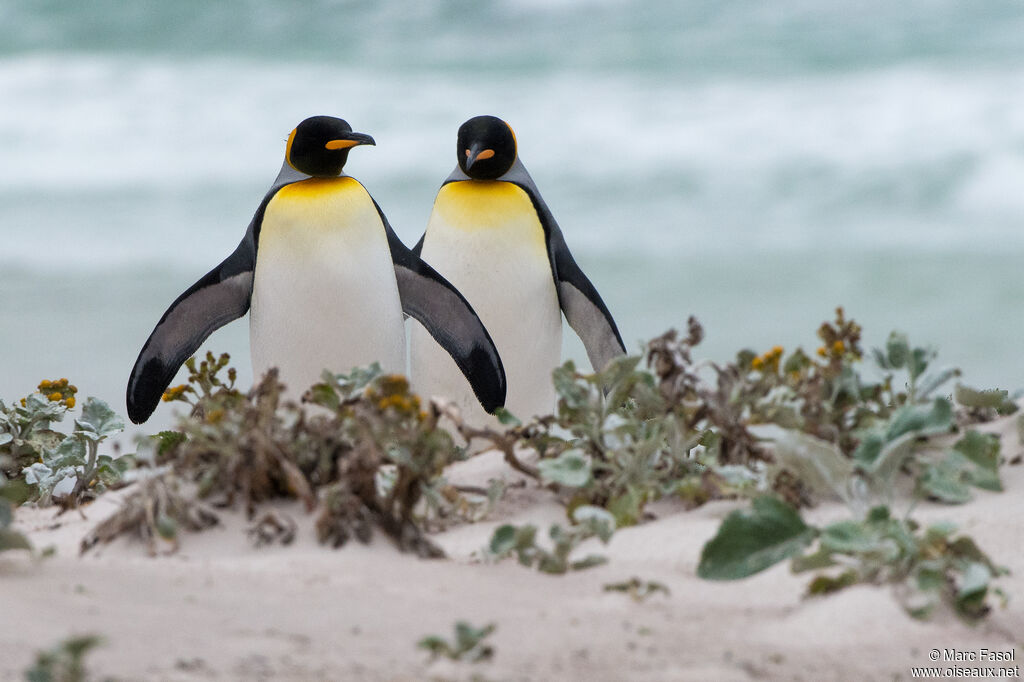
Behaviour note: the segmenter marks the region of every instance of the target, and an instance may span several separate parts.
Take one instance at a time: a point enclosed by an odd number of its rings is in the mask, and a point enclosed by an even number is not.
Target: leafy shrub
[[[935,524],[923,530],[914,520],[893,518],[886,506],[873,507],[863,520],[843,520],[820,528],[806,524],[797,511],[778,499],[766,496],[754,499],[752,509],[734,511],[726,518],[715,537],[705,545],[698,568],[699,577],[714,580],[731,580],[749,576],[788,558],[794,572],[840,567],[836,575],[820,574],[808,585],[808,595],[824,595],[858,583],[892,584],[907,612],[916,617],[926,617],[940,602],[949,605],[963,618],[976,621],[990,610],[989,597],[1003,598],[1003,593],[990,585],[992,579],[1007,571],[997,565],[967,536],[954,536],[955,528],[949,524]]]
[[[422,531],[429,518],[457,517],[467,506],[441,475],[446,465],[465,456],[447,432],[436,427],[440,411],[411,394],[405,377],[382,374],[378,365],[340,376],[329,372],[304,395],[305,406],[286,401],[276,371],[272,370],[246,395],[234,388],[234,371],[228,368],[226,381],[218,376],[228,366],[228,357],[209,354],[202,362],[188,361],[189,384],[169,389],[164,398],[191,404],[191,414],[181,419],[177,431],[160,433],[153,441],[157,463],[167,467],[161,484],[153,483],[134,493],[122,515],[91,537],[93,541],[108,540],[123,532],[136,531],[145,538],[162,537],[175,541],[178,528],[199,529],[214,512],[205,505],[232,507],[240,504],[250,519],[256,518],[258,505],[273,498],[300,499],[309,511],[316,511],[316,529],[321,542],[339,547],[352,538],[367,542],[375,528],[384,531],[400,548],[435,558],[444,554]],[[262,518],[252,534],[258,542],[289,535],[265,531],[292,526],[288,521]],[[167,536],[136,512],[151,505],[154,494],[159,509],[165,509]]]
[[[97,495],[120,480],[124,472],[134,464],[131,457],[116,458],[99,452],[100,443],[122,431],[125,423],[105,402],[91,397],[87,399],[71,433],[66,435],[52,428],[54,422],[61,422],[68,411],[75,407],[77,388],[65,379],[53,381],[44,380],[39,384],[38,391],[9,406],[0,401],[0,457],[5,464],[0,465],[0,470],[21,492],[19,502],[32,501],[42,505],[51,504],[57,484],[67,479],[75,479],[74,487],[63,497],[63,505],[72,507]]]

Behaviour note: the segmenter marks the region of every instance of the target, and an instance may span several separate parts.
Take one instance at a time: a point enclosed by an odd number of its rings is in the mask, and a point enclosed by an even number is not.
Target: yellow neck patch
[[[358,181],[350,177],[321,179],[313,178],[284,186],[275,195],[267,206],[260,232],[260,246],[268,239],[275,238],[296,241],[286,248],[297,248],[296,243],[308,238],[319,239],[316,235],[330,233],[344,233],[351,239],[357,234],[372,235],[378,233],[383,236],[382,223],[370,196]]]
[[[465,229],[489,229],[501,227],[509,223],[535,223],[540,226],[533,204],[528,195],[523,189],[512,183],[501,181],[489,181],[469,180],[448,183],[441,188],[435,201],[435,209],[448,224]]]
[[[312,178],[287,185],[279,190],[275,198],[305,200],[321,198],[329,194],[351,190],[363,187],[354,178],[346,176],[333,178]]]

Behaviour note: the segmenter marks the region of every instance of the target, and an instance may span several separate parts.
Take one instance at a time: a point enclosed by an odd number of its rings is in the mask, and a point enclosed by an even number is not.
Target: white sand
[[[1024,465],[1003,468],[1004,494],[976,491],[974,502],[958,507],[923,504],[914,515],[923,520],[952,519],[1013,574],[1000,581],[1012,601],[974,628],[945,613],[924,623],[907,617],[886,587],[859,586],[829,597],[810,600],[801,597],[810,575],[792,576],[785,563],[739,583],[711,583],[694,575],[701,548],[728,512],[747,503],[716,502],[689,513],[666,503],[654,507],[658,520],[617,532],[607,548],[594,541],[581,549],[608,555],[608,565],[555,577],[523,568],[513,560],[487,565],[473,558],[500,521],[548,523],[564,518],[547,492],[531,486],[513,489],[488,521],[454,528],[434,537],[452,557],[447,560],[422,560],[398,553],[380,533],[370,547],[352,543],[337,551],[316,545],[310,519],[296,507],[287,508],[301,526],[293,546],[253,549],[246,540],[242,516],[223,514],[224,527],[185,536],[179,554],[148,559],[141,544],[122,539],[80,558],[76,547],[83,533],[117,506],[115,493],[86,508],[87,521],[72,512],[55,519],[53,511],[18,510],[16,527],[29,533],[36,547],[56,546],[55,557],[34,563],[23,551],[0,554],[0,680],[19,680],[37,650],[75,633],[97,633],[107,641],[86,659],[94,673],[132,680],[469,680],[474,674],[488,680],[877,680],[910,679],[910,667],[928,666],[932,648],[1016,650],[1017,666],[1024,651]],[[494,660],[482,664],[431,662],[415,642],[429,633],[450,638],[455,620],[497,624]],[[492,452],[461,465],[451,478],[482,483],[492,476],[515,477]],[[656,594],[643,603],[601,587],[634,576],[666,584],[672,595]],[[1022,451],[1011,419],[1002,423],[1004,455],[1012,458]],[[807,514],[811,520],[837,517],[842,510],[826,505]]]

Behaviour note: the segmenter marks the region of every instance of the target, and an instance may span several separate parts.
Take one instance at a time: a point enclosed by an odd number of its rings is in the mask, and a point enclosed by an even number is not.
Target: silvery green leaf
[[[554,459],[542,459],[536,466],[543,480],[566,486],[580,488],[589,484],[592,479],[592,472],[590,459],[579,450],[573,449],[564,452]]]
[[[862,458],[857,456],[860,451],[859,447],[855,455],[862,467],[878,485],[885,486],[909,457],[913,454],[913,447],[920,434],[911,432],[903,435],[896,439],[885,444],[879,448],[878,453],[871,461],[866,461]]]
[[[833,523],[823,528],[820,537],[821,546],[828,551],[838,553],[866,553],[877,549],[884,538],[880,533],[877,525],[854,521],[846,520]]]
[[[572,517],[575,522],[584,526],[592,531],[606,544],[616,529],[616,519],[608,510],[592,505],[582,505],[573,510]]]
[[[569,564],[569,568],[572,570],[582,570],[608,563],[608,558],[600,555],[589,555],[582,559],[574,561]]]
[[[967,565],[957,593],[957,601],[961,601],[985,592],[992,577],[991,572],[985,564],[980,562],[970,562]]]
[[[915,379],[923,375],[927,368],[930,361],[936,356],[936,352],[932,349],[928,348],[914,348],[912,351],[908,368],[911,377]]]
[[[323,373],[323,381],[314,385],[310,388],[311,398],[313,403],[333,410],[338,408],[341,402],[333,384],[334,378],[333,374],[326,369]]]
[[[753,471],[750,467],[743,465],[723,465],[715,468],[715,472],[719,475],[731,486],[741,488],[746,486],[755,485],[761,481],[762,477],[758,472]]]
[[[817,531],[804,523],[798,512],[784,502],[772,497],[765,496],[754,498],[751,509],[733,511],[726,517],[715,536],[704,545],[697,571],[699,577],[710,580],[734,580],[752,575],[796,554],[813,541]]]
[[[818,570],[830,567],[836,564],[832,557],[832,552],[821,545],[818,550],[812,553],[801,555],[797,555],[793,557],[790,565],[791,572],[795,574],[811,570]]]
[[[91,440],[98,441],[124,430],[124,420],[108,406],[106,402],[89,396],[82,410],[82,417],[75,419],[76,431]]]
[[[51,479],[54,470],[42,463],[38,462],[22,469],[22,473],[26,482],[32,485],[40,485],[42,481]]]
[[[917,399],[927,399],[931,393],[951,379],[961,375],[961,371],[957,368],[946,368],[925,378],[917,388]]]
[[[773,451],[776,461],[776,468],[784,468],[793,472],[817,494],[841,499],[848,502],[851,498],[848,482],[852,479],[854,467],[851,462],[835,445],[802,432],[790,429],[760,427],[758,436],[770,438],[774,445]]]
[[[928,462],[918,481],[919,489],[926,494],[947,503],[960,504],[971,500],[969,485],[993,491],[1001,491],[1002,487],[998,473],[999,440],[992,434],[985,434],[972,430],[956,443],[953,450],[947,452],[942,460]]]
[[[353,368],[348,375],[341,374],[335,375],[326,369],[323,374],[324,383],[332,385],[336,384],[345,398],[362,390],[383,373],[380,363],[375,362],[368,366]]]
[[[628,377],[636,368],[642,358],[641,356],[626,356],[619,356],[610,361],[603,371],[600,373],[602,377],[606,382],[606,388],[613,386],[617,383]]]
[[[44,452],[43,457],[44,462],[50,467],[54,469],[65,466],[82,466],[86,463],[87,455],[87,448],[85,442],[80,438],[73,435],[64,438],[56,449]]]
[[[958,383],[954,390],[954,398],[958,404],[971,408],[994,409],[1000,414],[1011,414],[1018,409],[1016,404],[1010,399],[1008,391],[999,389],[987,390],[977,390]]]
[[[954,450],[973,464],[968,473],[968,480],[973,485],[983,489],[998,492],[1003,490],[999,475],[999,462],[1000,442],[998,437],[993,434],[985,434],[971,429],[958,441],[954,445]]]
[[[7,432],[0,432],[0,446],[6,445],[8,443],[12,442],[14,438],[12,434]]]
[[[500,407],[495,410],[494,415],[502,425],[520,426],[522,422],[513,414],[503,407]]]
[[[932,402],[930,408],[923,405],[908,405],[901,408],[891,418],[885,434],[886,440],[893,440],[906,433],[916,431],[920,435],[930,435],[947,432],[951,429],[953,422],[953,409],[950,401],[944,398],[935,398]]]
[[[648,501],[648,493],[634,486],[628,486],[624,492],[608,501],[607,508],[613,515],[619,527],[634,525],[639,522],[642,516],[644,506]]]
[[[375,486],[377,493],[381,499],[386,499],[394,487],[398,475],[397,468],[393,465],[385,465],[378,468],[374,478]]]
[[[66,411],[64,404],[56,401],[49,401],[47,397],[39,393],[34,393],[26,397],[26,406],[15,405],[14,413],[10,423],[22,426],[31,425],[30,431],[48,429],[51,421],[61,421]]]
[[[504,524],[495,529],[488,547],[491,554],[500,557],[504,557],[515,548],[516,544],[517,528],[510,524]]]
[[[905,366],[910,359],[910,348],[906,334],[895,331],[891,332],[886,344],[886,360],[889,368],[901,368]]]
[[[596,377],[607,396],[608,404],[617,409],[624,404],[639,377],[635,372],[637,366],[641,360],[641,356],[619,356],[610,362],[607,367]]]
[[[766,419],[784,428],[796,429],[802,427],[803,421],[800,411],[802,402],[789,386],[775,386],[756,404],[757,411]]]
[[[586,406],[589,402],[591,395],[591,390],[589,386],[576,381],[576,369],[574,364],[571,360],[553,370],[552,375],[554,386],[561,402],[571,409],[575,409]]]
[[[59,445],[67,436],[60,432],[46,428],[34,429],[25,443],[36,452],[43,452],[57,448]]]

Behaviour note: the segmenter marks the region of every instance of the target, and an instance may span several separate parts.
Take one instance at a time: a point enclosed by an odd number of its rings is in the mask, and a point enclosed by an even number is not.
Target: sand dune
[[[74,633],[99,633],[107,642],[87,658],[92,672],[130,680],[470,680],[569,680],[610,681],[791,679],[796,680],[909,680],[911,667],[928,666],[931,649],[1010,650],[1020,659],[1024,625],[1024,465],[1003,468],[1004,494],[977,491],[974,502],[958,507],[923,504],[914,514],[923,520],[952,519],[1013,574],[1000,581],[1012,601],[974,628],[945,612],[925,623],[907,617],[886,587],[859,586],[830,597],[810,600],[801,597],[809,576],[792,576],[785,564],[738,583],[707,583],[694,575],[700,551],[729,511],[746,503],[717,501],[689,513],[670,503],[655,504],[656,520],[617,532],[608,547],[594,541],[577,551],[603,553],[611,559],[606,565],[557,577],[538,573],[509,560],[495,564],[480,563],[477,554],[499,522],[547,524],[565,518],[548,492],[530,485],[512,489],[487,521],[451,528],[434,536],[451,558],[424,561],[398,552],[384,537],[332,551],[315,543],[311,519],[297,506],[280,506],[300,524],[292,546],[253,548],[244,535],[245,519],[238,513],[224,514],[221,527],[184,537],[179,553],[149,559],[140,543],[123,538],[79,558],[78,541],[90,527],[115,509],[120,493],[108,494],[83,511],[55,517],[53,510],[19,509],[16,524],[39,547],[55,546],[57,555],[39,562],[12,551],[0,556],[0,680],[18,680],[36,651]],[[450,637],[455,620],[495,624],[493,661],[480,663],[430,662],[414,644],[428,633]],[[453,468],[451,479],[483,483],[493,477],[517,478],[492,452]],[[634,577],[661,582],[672,591],[638,602],[602,586]],[[1004,455],[1015,456],[1022,450],[1012,418],[992,427],[1003,432]],[[812,520],[841,516],[839,508],[825,505],[806,514]]]

